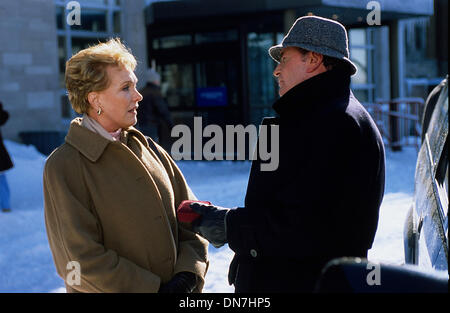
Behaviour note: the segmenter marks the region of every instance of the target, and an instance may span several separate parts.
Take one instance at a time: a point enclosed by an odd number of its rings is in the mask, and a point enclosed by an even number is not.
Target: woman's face
[[[90,116],[94,118],[103,128],[109,132],[135,125],[137,122],[137,114],[138,102],[143,99],[142,95],[137,91],[136,86],[138,80],[133,71],[131,71],[123,67],[112,66],[108,66],[106,70],[110,84],[107,89],[99,92],[91,92],[88,96],[92,108]],[[99,106],[101,109],[101,113],[99,116],[97,113]]]

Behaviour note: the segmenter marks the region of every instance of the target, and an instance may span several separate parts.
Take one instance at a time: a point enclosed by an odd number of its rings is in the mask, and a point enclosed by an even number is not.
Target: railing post
[[[402,149],[400,141],[401,140],[400,136],[399,125],[399,119],[397,116],[389,114],[389,131],[391,139],[390,146],[392,151],[401,151]],[[398,103],[394,102],[395,101],[390,101],[389,104],[389,113],[394,112],[398,112]]]
[[[388,145],[392,151],[402,151],[402,146],[411,145],[420,148],[421,124],[421,117],[423,110],[424,101],[420,98],[397,98],[386,101],[379,100],[371,107],[371,113],[383,138],[387,139]],[[388,111],[382,111],[385,105],[388,107]],[[412,143],[409,137],[416,137]]]

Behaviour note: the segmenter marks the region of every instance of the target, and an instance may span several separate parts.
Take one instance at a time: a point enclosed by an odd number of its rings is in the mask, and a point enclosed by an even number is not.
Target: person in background
[[[160,75],[154,69],[150,68],[147,71],[147,84],[140,92],[144,98],[140,103],[140,113],[138,116],[138,122],[137,126],[139,130],[146,135],[150,136],[154,140],[158,142],[165,150],[170,150],[170,131],[173,126],[173,122],[169,111],[167,102],[163,98],[160,87],[161,79]]]
[[[0,129],[0,205],[2,212],[6,213],[11,211],[10,198],[10,191],[5,173],[5,172],[13,167],[13,163],[7,150],[5,146],[4,146],[2,134]],[[0,101],[0,126],[2,126],[6,123],[9,118],[9,113],[3,109],[3,105]]]
[[[182,293],[201,292],[209,262],[207,258],[207,241],[177,222],[175,209],[182,201],[195,198],[178,167],[166,151],[132,126],[137,122],[137,112],[142,96],[136,89],[137,78],[134,74],[136,59],[118,38],[79,51],[66,62],[65,80],[70,102],[74,110],[83,116],[72,121],[64,143],[49,156],[45,164],[43,180],[45,219],[49,243],[58,274],[63,278],[68,292],[119,292]]]
[[[229,272],[229,282],[234,284],[236,292],[312,292],[323,267],[332,259],[345,256],[366,258],[374,240],[378,222],[379,209],[384,195],[385,171],[384,145],[380,134],[372,118],[355,97],[350,88],[351,77],[358,69],[349,59],[348,38],[344,26],[336,21],[315,16],[308,16],[297,19],[282,43],[269,49],[269,55],[278,63],[273,73],[278,83],[280,98],[272,105],[279,117],[264,119],[263,124],[279,126],[279,167],[273,171],[260,170],[261,159],[253,161],[248,184],[244,207],[230,209],[198,203],[190,204],[191,208],[203,216],[192,226],[201,234],[217,247],[227,243],[235,253]]]

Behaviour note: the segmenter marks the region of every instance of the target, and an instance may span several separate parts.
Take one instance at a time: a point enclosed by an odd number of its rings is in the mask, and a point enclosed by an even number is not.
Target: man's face
[[[293,87],[311,77],[307,71],[308,54],[302,55],[298,49],[294,47],[287,47],[283,49],[282,48],[280,62],[274,70],[273,74],[278,81],[279,87],[279,95],[282,96],[289,90]]]

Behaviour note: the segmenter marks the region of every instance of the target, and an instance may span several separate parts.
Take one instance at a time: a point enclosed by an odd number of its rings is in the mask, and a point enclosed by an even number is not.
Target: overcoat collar
[[[91,131],[81,125],[81,118],[75,118],[71,123],[67,136],[65,137],[65,141],[76,149],[88,159],[92,162],[96,162],[101,156],[109,144],[120,144],[120,142],[111,141],[98,134]],[[133,127],[129,127],[128,129],[122,131],[121,137],[125,138],[124,140],[126,143],[130,136],[135,136],[142,144],[148,148],[148,143],[144,135]]]
[[[334,103],[338,100],[348,99],[350,95],[350,77],[346,72],[339,70],[330,70],[315,76],[293,87],[274,103],[273,108],[280,116],[287,116],[299,113],[311,113],[317,110],[323,109],[326,106]]]

